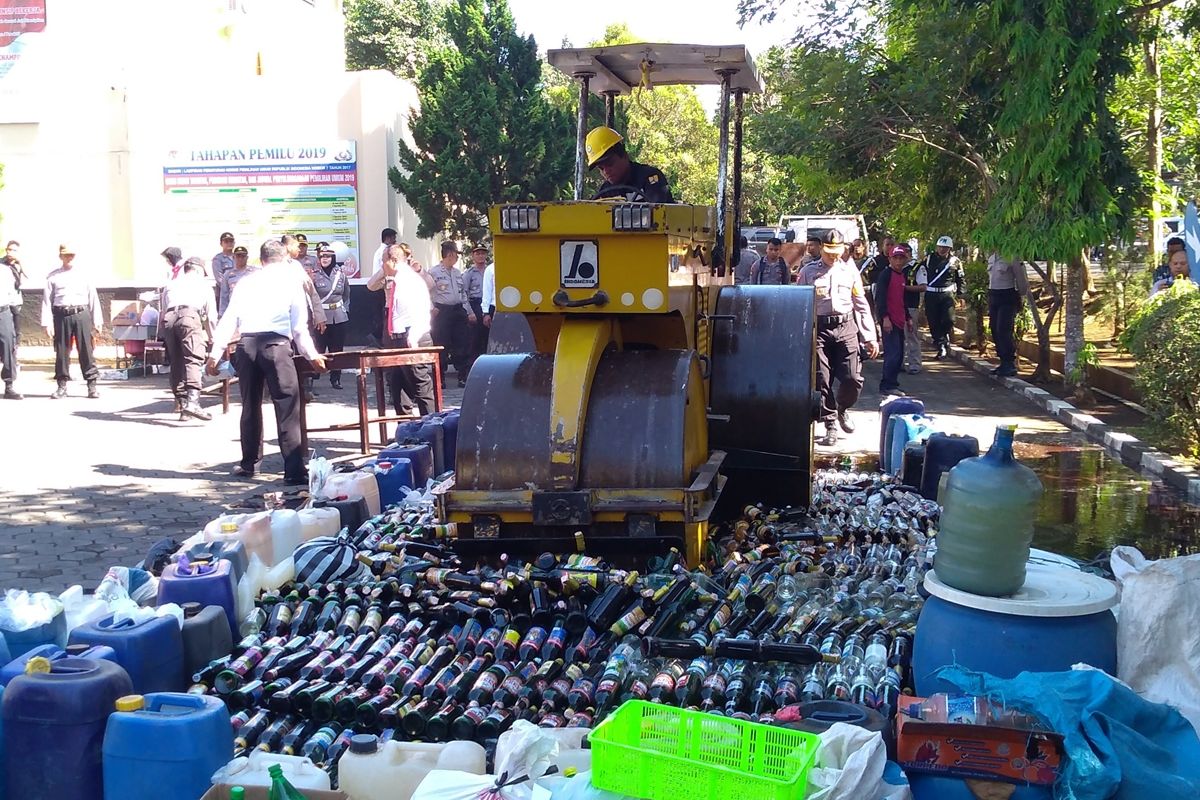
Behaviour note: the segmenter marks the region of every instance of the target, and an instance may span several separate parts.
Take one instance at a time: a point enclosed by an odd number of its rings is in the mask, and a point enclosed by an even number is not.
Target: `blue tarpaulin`
[[[1064,800],[1194,800],[1200,797],[1200,739],[1185,718],[1170,706],[1148,702],[1103,672],[1090,670],[1049,673],[1022,673],[1012,679],[1002,679],[956,667],[944,667],[937,675],[966,693],[986,697],[1013,709],[1033,714],[1063,737],[1068,759],[1055,787],[1055,796]]]

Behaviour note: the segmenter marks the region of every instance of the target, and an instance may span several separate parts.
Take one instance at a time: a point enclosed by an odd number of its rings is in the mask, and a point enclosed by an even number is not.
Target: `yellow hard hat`
[[[588,167],[592,168],[613,146],[623,141],[623,137],[614,129],[604,126],[600,126],[591,130],[587,135],[585,143],[585,150],[588,162]]]

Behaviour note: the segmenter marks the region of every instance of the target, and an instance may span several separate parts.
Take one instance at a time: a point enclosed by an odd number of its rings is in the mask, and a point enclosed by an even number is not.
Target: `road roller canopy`
[[[657,85],[721,85],[723,73],[730,75],[730,89],[758,93],[764,90],[750,54],[744,45],[714,45],[639,43],[603,47],[551,49],[546,56],[552,65],[572,78],[589,75],[589,90],[598,95],[610,93],[621,95],[629,94],[636,87],[650,88]]]

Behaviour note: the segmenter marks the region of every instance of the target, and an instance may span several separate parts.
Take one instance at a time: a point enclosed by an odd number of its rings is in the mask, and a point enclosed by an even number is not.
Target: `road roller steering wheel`
[[[603,188],[594,195],[593,200],[612,199],[624,199],[634,202],[647,202],[647,199],[642,189],[628,184],[618,184]],[[632,193],[632,197],[627,196]]]

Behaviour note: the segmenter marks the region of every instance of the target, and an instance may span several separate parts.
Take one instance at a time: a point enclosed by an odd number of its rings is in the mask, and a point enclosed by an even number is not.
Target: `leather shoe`
[[[19,400],[24,399],[24,396],[15,390],[11,384],[6,386],[3,397],[4,399],[15,400]]]
[[[843,410],[838,412],[838,423],[843,431],[848,434],[852,434],[855,432],[856,428],[847,411]]]
[[[50,399],[61,399],[67,397],[67,390],[65,385],[59,385],[55,391],[50,395]]]
[[[836,446],[838,439],[837,428],[835,422],[828,422],[826,425],[826,434],[815,441],[818,446],[829,447]]]
[[[240,465],[235,466],[232,472],[233,476],[249,478],[255,476],[255,471],[252,467],[248,469],[239,464]]]
[[[1007,367],[999,367],[993,371],[993,374],[998,377],[1015,377],[1019,374],[1017,368],[1013,366],[1009,366]]]
[[[306,486],[309,484],[309,480],[307,476],[302,476],[298,477],[284,477],[284,484],[288,486]]]

